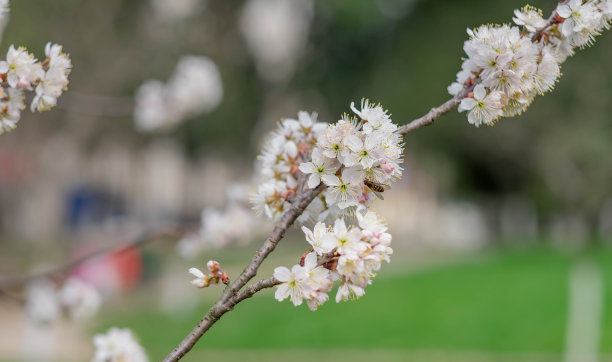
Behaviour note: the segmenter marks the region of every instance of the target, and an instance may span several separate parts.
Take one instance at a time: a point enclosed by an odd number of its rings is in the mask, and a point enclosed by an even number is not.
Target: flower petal
[[[308,180],[307,184],[310,189],[312,189],[316,187],[320,184],[320,179],[318,175],[316,174],[311,174]]]
[[[487,92],[484,86],[485,85],[479,84],[474,88],[474,99],[479,100],[481,100],[485,98],[487,94]]]
[[[290,293],[290,290],[288,285],[286,284],[283,284],[279,285],[275,293],[275,299],[279,300],[277,301],[282,301],[288,297]]]
[[[312,174],[317,172],[317,169],[315,165],[311,162],[306,162],[308,163],[301,163],[299,167],[299,170],[304,173],[307,174]]]
[[[273,277],[282,282],[287,282],[292,279],[292,277],[291,273],[288,268],[284,267],[278,267],[274,269],[274,272]]]
[[[341,181],[340,180],[337,176],[333,175],[324,175],[321,177],[324,183],[328,186],[339,186],[341,185]]]
[[[197,268],[193,268],[193,267],[189,269],[188,272],[198,278],[202,278],[204,275],[204,273],[200,270]]]

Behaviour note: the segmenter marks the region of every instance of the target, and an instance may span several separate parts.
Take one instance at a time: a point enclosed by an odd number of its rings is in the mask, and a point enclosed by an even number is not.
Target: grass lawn
[[[237,306],[236,310],[225,315],[197,345],[185,361],[196,361],[214,357],[220,360],[307,360],[312,359],[312,350],[324,350],[347,360],[405,360],[411,355],[410,360],[481,360],[474,351],[519,355],[532,354],[534,360],[558,359],[564,345],[569,271],[572,257],[556,252],[538,249],[518,252],[502,252],[414,272],[385,275],[383,271],[366,290],[366,295],[357,301],[338,304],[332,301],[323,306],[316,312],[309,311],[305,305],[296,308],[289,302],[278,303],[273,298],[271,290]],[[177,317],[170,317],[151,307],[128,308],[124,313],[114,311],[97,330],[102,331],[113,325],[133,328],[153,360],[160,360],[184,337],[209,306],[208,302]],[[597,253],[605,272],[607,297],[603,341],[603,351],[612,353],[612,273],[611,252]],[[447,352],[465,354],[465,359],[444,357]],[[416,357],[411,354],[433,351],[426,356]]]

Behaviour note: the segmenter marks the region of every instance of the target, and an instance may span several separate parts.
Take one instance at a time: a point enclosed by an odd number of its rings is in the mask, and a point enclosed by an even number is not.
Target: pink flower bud
[[[216,275],[219,273],[220,265],[217,261],[211,260],[207,262],[207,267],[212,274],[212,275]]]

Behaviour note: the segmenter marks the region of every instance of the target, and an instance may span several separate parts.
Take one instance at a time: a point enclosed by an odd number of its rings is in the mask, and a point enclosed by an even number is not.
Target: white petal
[[[583,0],[570,0],[569,4],[568,4],[571,9],[574,10],[578,10],[583,3]]]
[[[340,180],[337,176],[333,175],[323,175],[322,178],[323,182],[328,186],[339,186],[341,185],[341,181]]]
[[[323,164],[324,160],[324,158],[319,148],[314,148],[312,152],[312,160],[315,165],[319,165]]]
[[[308,186],[311,190],[312,189],[316,187],[320,184],[320,180],[319,176],[315,174],[311,174],[308,180]]]
[[[203,279],[193,279],[190,283],[199,288],[203,288],[205,284]]]
[[[461,102],[458,108],[459,112],[466,111],[468,111],[472,109],[476,106],[477,103],[476,102],[473,98],[464,98]]]
[[[277,301],[282,301],[288,297],[290,293],[290,290],[288,285],[286,284],[283,284],[279,285],[275,293],[275,299],[279,300]]]
[[[334,224],[334,232],[337,237],[342,237],[346,234],[347,230],[345,223],[343,218],[340,218],[336,220]]]
[[[338,240],[335,235],[331,234],[327,234],[320,239],[320,245],[319,247],[322,253],[328,253],[338,246]]]
[[[304,173],[307,174],[312,174],[317,172],[317,169],[315,165],[311,162],[306,162],[308,163],[301,163],[299,167],[299,170]]]
[[[357,165],[357,166],[348,167],[343,170],[342,173],[342,178],[348,183],[353,183],[357,184],[363,182],[364,177],[362,172],[363,170],[361,166]]]
[[[484,99],[487,94],[485,87],[481,83],[474,88],[474,97],[476,100],[480,100]]]
[[[345,145],[350,148],[353,152],[358,152],[362,150],[363,148],[363,143],[361,139],[357,136],[355,135],[351,135],[347,137],[346,137],[344,141]]]
[[[296,280],[303,280],[308,278],[308,276],[309,272],[303,267],[298,264],[297,264],[292,267],[291,272]]]
[[[189,269],[188,272],[198,278],[200,278],[204,277],[204,273],[200,270],[197,268],[193,268],[193,267]]]
[[[284,267],[278,267],[274,269],[274,272],[273,277],[282,282],[287,282],[292,279],[292,277],[291,273],[288,268]]]
[[[312,252],[305,257],[304,262],[304,266],[307,270],[311,270],[315,268],[317,265],[317,257],[316,253]]]
[[[353,112],[362,118],[363,118],[361,112],[358,111],[355,106],[354,102],[351,102],[350,107]]]
[[[301,227],[301,228],[305,235],[307,241],[308,240],[312,240],[314,236],[313,237],[313,232],[311,230],[304,226]]]
[[[562,34],[566,37],[568,37],[573,33],[575,24],[574,20],[570,18],[568,19],[566,19],[561,26],[561,30]]]
[[[568,18],[571,14],[571,10],[569,6],[565,5],[559,5],[556,10],[558,15],[563,18]]]
[[[468,115],[468,119],[469,123],[475,125],[477,127],[479,126],[481,122],[475,116],[473,112],[470,112]]]

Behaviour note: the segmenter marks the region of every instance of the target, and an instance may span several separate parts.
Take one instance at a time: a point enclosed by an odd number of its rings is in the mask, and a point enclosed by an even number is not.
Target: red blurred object
[[[144,267],[141,253],[139,249],[133,247],[129,247],[87,261],[79,265],[72,270],[71,274],[76,276],[90,283],[103,292],[113,294],[130,290],[136,287],[142,280],[144,273]]]
[[[137,286],[142,279],[143,275],[143,267],[142,256],[140,250],[134,247],[130,247],[113,253],[108,256],[109,261],[111,265],[116,271],[119,281],[119,287],[123,290],[130,290]]]

